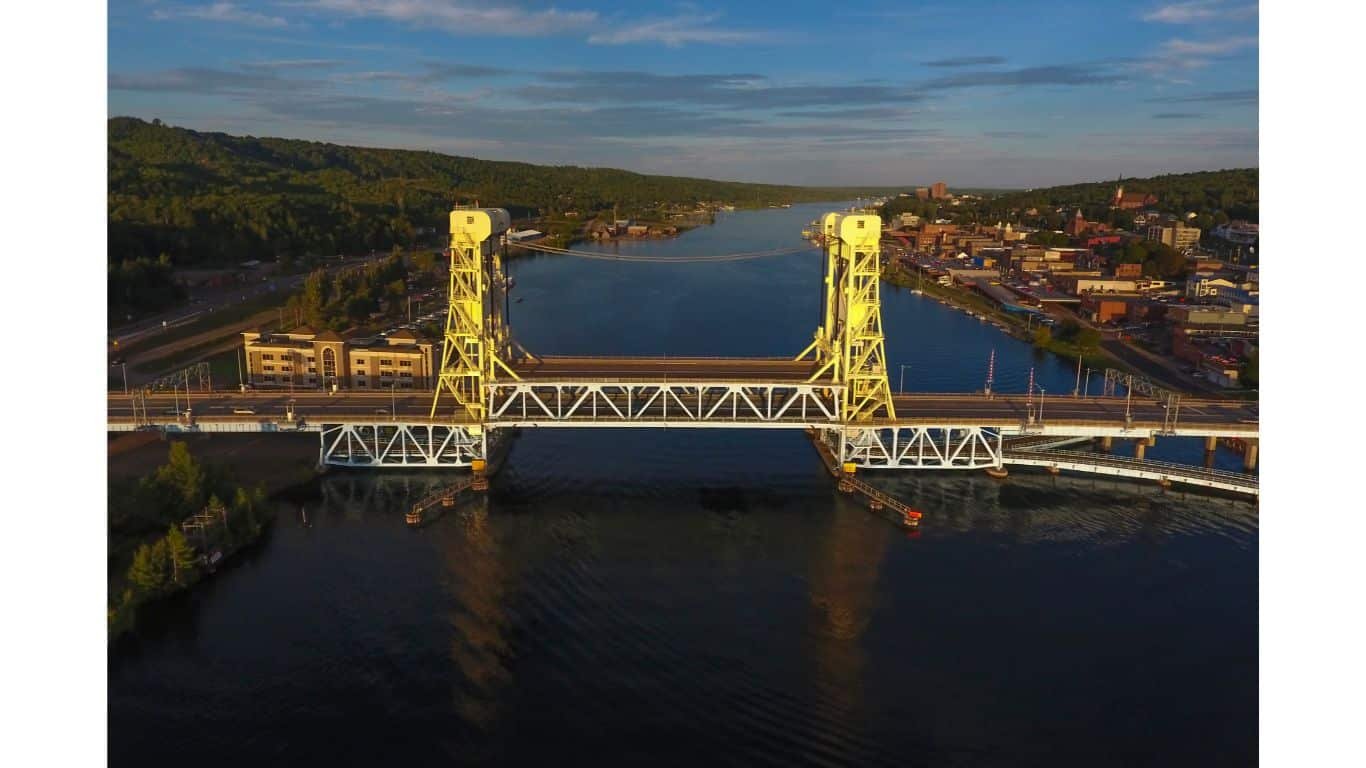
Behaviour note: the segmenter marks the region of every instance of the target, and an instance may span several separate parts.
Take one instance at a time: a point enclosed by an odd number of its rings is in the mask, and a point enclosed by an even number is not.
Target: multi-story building
[[[1183,223],[1178,221],[1170,225],[1154,225],[1147,228],[1147,240],[1159,242],[1180,251],[1199,245],[1201,232],[1199,228],[1187,226]]]
[[[917,187],[915,190],[915,195],[918,200],[926,200],[930,198],[930,189],[926,187]]]
[[[930,195],[932,199],[941,199],[947,197],[947,187],[945,181],[938,181],[933,184],[930,191]]]
[[[433,344],[406,330],[401,330],[384,337],[373,336],[345,339],[334,331],[315,332],[312,328],[303,327],[287,332],[244,332],[245,381],[253,386],[336,389],[431,389],[434,385]]]

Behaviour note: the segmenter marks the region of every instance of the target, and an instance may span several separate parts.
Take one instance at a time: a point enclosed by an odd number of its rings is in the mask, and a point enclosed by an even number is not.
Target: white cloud
[[[435,27],[454,34],[471,35],[523,36],[528,37],[556,34],[585,28],[597,22],[600,16],[594,11],[562,11],[553,7],[545,10],[530,10],[493,1],[481,3],[464,0],[304,0],[298,4],[321,13],[357,18],[374,18],[413,25]]]
[[[281,28],[289,25],[284,18],[264,14],[244,8],[232,2],[215,2],[207,5],[197,6],[176,6],[154,10],[151,17],[155,20],[170,20],[180,18],[185,18],[267,28]]]
[[[648,20],[607,29],[592,35],[588,39],[590,43],[611,45],[656,42],[675,48],[688,43],[735,43],[755,40],[759,35],[750,31],[709,26],[720,17],[718,13],[704,16],[694,15]]]
[[[1221,0],[1193,0],[1189,2],[1177,3],[1161,6],[1143,15],[1143,21],[1178,24],[1189,24],[1217,20],[1233,20],[1256,16],[1258,12],[1257,4],[1237,5],[1229,5]]]
[[[1257,46],[1257,37],[1241,36],[1225,38],[1220,40],[1192,41],[1180,39],[1173,39],[1163,43],[1162,49],[1165,54],[1176,56],[1218,56],[1231,54],[1243,49]]]

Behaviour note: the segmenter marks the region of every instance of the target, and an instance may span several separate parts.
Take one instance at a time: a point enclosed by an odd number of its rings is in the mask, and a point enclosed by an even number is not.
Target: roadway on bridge
[[[948,419],[967,425],[979,423],[983,425],[1026,422],[1031,414],[1036,421],[1048,422],[1125,421],[1126,411],[1135,423],[1178,425],[1216,424],[1227,425],[1246,423],[1254,427],[1259,418],[1257,406],[1246,402],[1218,400],[1183,400],[1171,409],[1148,398],[1135,397],[1127,403],[1124,397],[1097,397],[1075,398],[1069,395],[1027,398],[1022,395],[997,395],[988,400],[983,394],[903,394],[892,397],[898,421],[942,421]]]
[[[427,422],[432,396],[431,390],[381,391],[343,391],[331,395],[316,391],[253,391],[221,390],[210,393],[191,393],[188,402],[196,419],[251,420],[283,418],[292,400],[296,414],[312,423],[372,422],[394,420],[410,422]],[[1126,412],[1125,398],[1059,396],[1042,400],[1018,395],[998,395],[989,399],[980,394],[925,393],[895,395],[896,422],[874,421],[877,425],[929,423],[951,423],[962,426],[1001,426],[1025,424],[1032,413],[1035,423],[1050,424],[1087,423],[1124,423]],[[1126,406],[1135,426],[1246,428],[1255,434],[1259,412],[1255,404],[1217,400],[1186,400],[1170,411],[1152,400],[1136,397]],[[162,392],[146,396],[146,415],[154,422],[168,421],[186,408],[187,395]],[[109,393],[106,404],[110,422],[126,422],[134,420],[133,397],[122,393]]]
[[[582,357],[558,356],[519,362],[512,367],[518,375],[530,380],[565,380],[662,381],[704,380],[709,381],[757,381],[798,383],[804,381],[817,371],[812,361],[796,361],[786,358],[673,357]]]

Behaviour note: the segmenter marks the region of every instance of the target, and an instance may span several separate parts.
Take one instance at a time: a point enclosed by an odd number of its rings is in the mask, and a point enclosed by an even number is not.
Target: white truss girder
[[[462,426],[410,423],[324,425],[320,432],[319,464],[332,466],[437,468],[468,467],[473,460],[485,458],[486,447],[482,432]]]
[[[833,433],[836,438],[842,440],[841,460],[865,468],[906,469],[978,469],[1001,466],[1002,457],[1002,436],[1000,430],[977,427],[925,426],[851,428]]]
[[[527,381],[500,381],[489,384],[489,415],[486,422],[490,427],[533,426],[663,426],[708,427],[733,426],[799,428],[838,424],[841,387],[822,383],[747,383],[692,381],[677,382]]]

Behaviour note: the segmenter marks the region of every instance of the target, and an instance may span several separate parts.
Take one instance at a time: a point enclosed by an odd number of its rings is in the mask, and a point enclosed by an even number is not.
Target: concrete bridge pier
[[[1256,469],[1258,456],[1258,438],[1249,438],[1245,441],[1244,460],[1243,466],[1245,471],[1250,473]]]
[[[1146,448],[1156,443],[1154,438],[1148,438],[1139,438],[1134,441],[1134,455],[1135,459],[1141,461],[1145,459]]]
[[[1103,453],[1111,453],[1113,446],[1113,438],[1110,436],[1106,436],[1099,438],[1099,451]]]
[[[1218,440],[1217,437],[1210,436],[1205,438],[1204,449],[1205,447],[1203,466],[1208,469],[1213,468],[1214,464]]]

